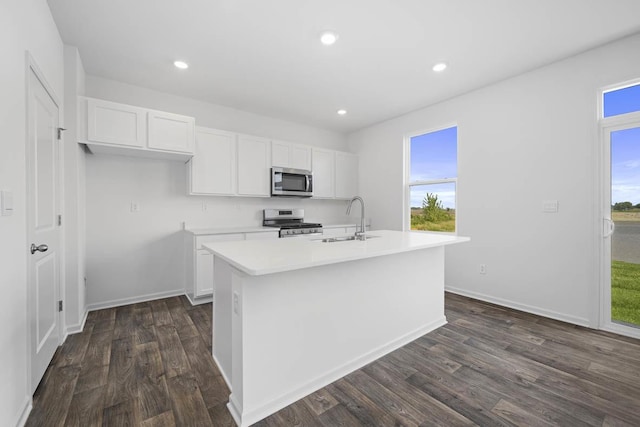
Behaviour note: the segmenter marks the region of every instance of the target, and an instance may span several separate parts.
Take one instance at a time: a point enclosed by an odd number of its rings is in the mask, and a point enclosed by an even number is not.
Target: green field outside
[[[629,323],[640,326],[640,264],[631,263],[620,261],[612,261],[612,270],[611,278],[612,284],[611,295],[612,301],[611,314],[612,320]]]
[[[442,211],[444,217],[435,221],[429,221],[427,216],[424,213],[424,208],[411,208],[411,230],[447,232],[455,232],[455,210],[451,209],[447,211],[445,208]]]

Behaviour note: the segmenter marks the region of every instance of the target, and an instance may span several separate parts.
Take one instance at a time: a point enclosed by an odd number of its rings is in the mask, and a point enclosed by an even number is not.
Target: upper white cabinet
[[[354,154],[343,152],[335,152],[335,197],[342,199],[350,199],[358,194],[358,156]]]
[[[228,132],[198,127],[196,131],[194,157],[188,162],[188,176],[190,184],[190,194],[232,195],[236,193],[236,174],[237,170],[236,153],[236,134]]]
[[[312,157],[313,187],[314,198],[335,198],[335,151],[313,148],[312,151]]]
[[[283,167],[308,170],[311,170],[312,166],[312,151],[311,147],[303,145],[280,141],[272,141],[272,166],[277,167]]]
[[[194,152],[194,134],[195,122],[194,118],[175,114],[156,111],[150,111],[148,114],[148,147],[153,149],[192,153]]]
[[[87,140],[93,142],[122,145],[126,146],[143,148],[146,143],[146,111],[141,108],[95,99],[87,99]]]
[[[134,156],[187,160],[193,155],[195,122],[193,118],[185,116],[142,108],[98,99],[78,97],[78,142],[86,144],[92,152],[99,153],[101,152]]]
[[[271,145],[269,140],[262,138],[244,135],[239,135],[237,141],[238,151],[238,187],[237,191],[238,195],[249,196],[262,196],[266,197],[270,196]]]

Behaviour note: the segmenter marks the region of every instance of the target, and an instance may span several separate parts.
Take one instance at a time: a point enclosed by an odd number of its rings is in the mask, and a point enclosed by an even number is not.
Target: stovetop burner
[[[322,224],[316,223],[307,223],[301,222],[303,223],[288,223],[280,225],[281,230],[282,229],[289,229],[308,228],[315,228],[322,227]]]
[[[304,223],[304,209],[265,209],[263,212],[263,226],[280,228],[280,237],[294,237],[302,235],[322,234],[322,224],[316,223]]]

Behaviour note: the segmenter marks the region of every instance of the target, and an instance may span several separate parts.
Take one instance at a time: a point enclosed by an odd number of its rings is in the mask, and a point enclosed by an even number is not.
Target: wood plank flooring
[[[503,426],[640,426],[640,341],[574,326],[454,295],[446,294],[446,313],[449,324],[358,370],[257,423],[259,427],[282,426]],[[91,312],[83,332],[70,336],[58,350],[34,396],[34,405],[26,426],[236,426],[226,408],[229,392],[211,357],[211,304],[192,307],[183,296]]]

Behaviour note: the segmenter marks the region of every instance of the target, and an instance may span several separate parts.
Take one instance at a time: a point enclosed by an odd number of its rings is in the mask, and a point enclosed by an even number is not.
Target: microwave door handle
[[[306,192],[309,192],[310,190],[310,182],[309,175],[306,175],[305,173],[305,179],[306,183],[305,188],[306,188]]]

